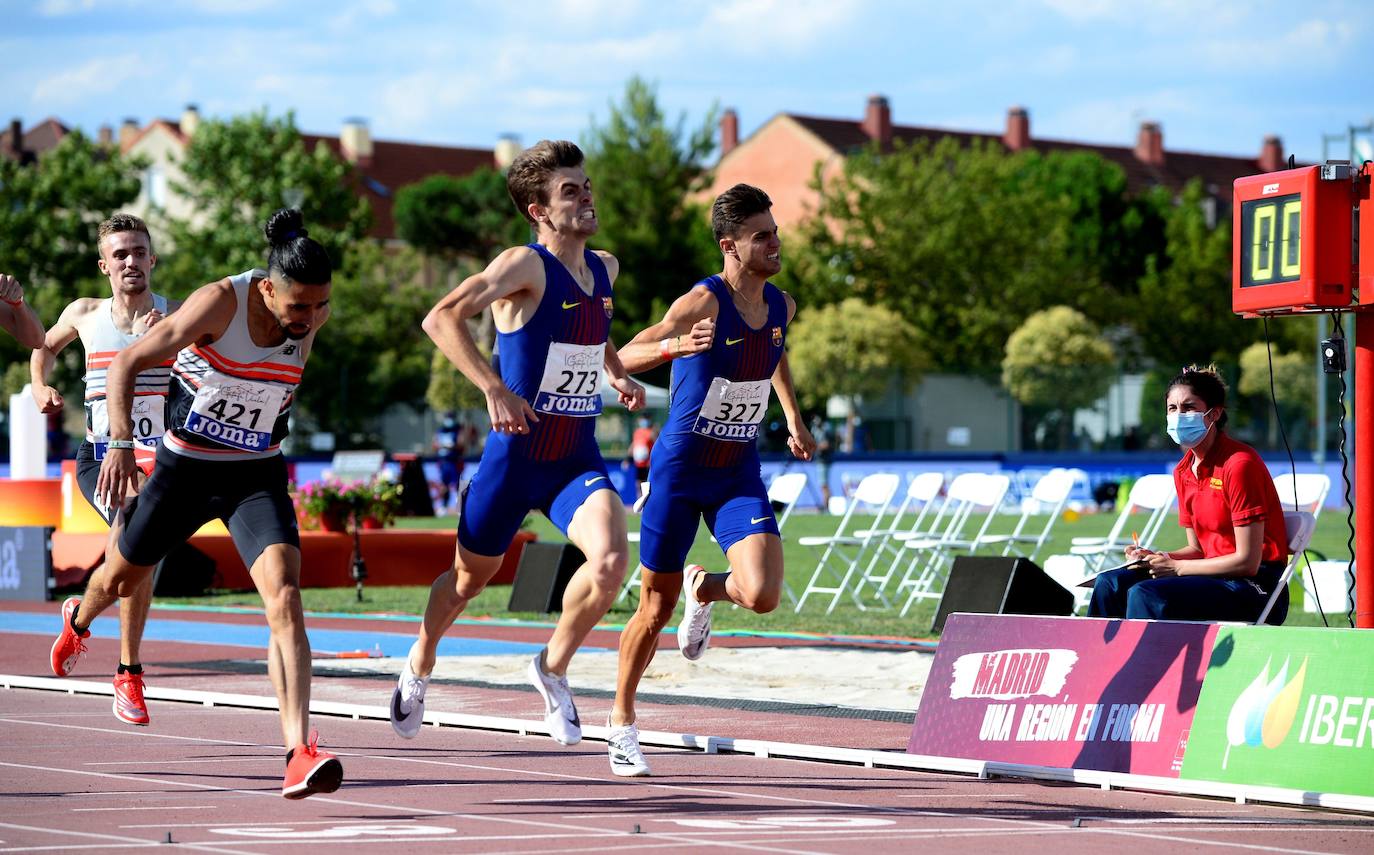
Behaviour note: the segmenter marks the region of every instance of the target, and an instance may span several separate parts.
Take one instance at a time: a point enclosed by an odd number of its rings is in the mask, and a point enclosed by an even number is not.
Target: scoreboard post
[[[1345,160],[1324,163],[1236,179],[1233,198],[1233,311],[1247,318],[1342,311],[1355,315],[1354,367],[1355,489],[1356,626],[1374,629],[1374,203],[1371,199],[1371,163],[1355,171]]]

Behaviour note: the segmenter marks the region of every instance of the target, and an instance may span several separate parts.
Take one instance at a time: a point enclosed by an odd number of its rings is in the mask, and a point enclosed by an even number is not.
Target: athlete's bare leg
[[[574,514],[567,531],[569,540],[583,552],[587,560],[572,576],[564,593],[562,613],[547,647],[544,666],[546,673],[564,677],[572,657],[592,629],[605,615],[615,600],[625,576],[628,548],[624,506],[618,494],[610,490],[598,490],[590,495]]]
[[[459,543],[456,548],[454,565],[435,580],[432,584],[417,643],[412,650],[409,664],[413,674],[420,677],[429,676],[435,664],[438,644],[447,630],[464,610],[471,599],[478,595],[500,568],[504,556],[482,556],[468,550]]]
[[[301,560],[299,548],[286,544],[274,544],[267,547],[253,564],[250,575],[262,598],[270,632],[268,655],[269,673],[278,698],[284,742],[287,751],[306,743],[308,734],[311,673],[311,649],[305,629],[299,586]]]
[[[782,588],[784,569],[781,542],[779,536],[769,533],[760,533],[747,536],[731,546],[726,554],[731,572],[701,574],[700,581],[695,591],[688,593],[703,603],[728,601],[760,614],[771,612],[778,606]]]
[[[671,620],[681,592],[683,581],[683,573],[658,573],[641,566],[641,596],[637,610],[627,623],[620,638],[616,693],[610,719],[612,725],[625,725],[636,721],[635,702],[638,686],[658,647],[661,632]]]

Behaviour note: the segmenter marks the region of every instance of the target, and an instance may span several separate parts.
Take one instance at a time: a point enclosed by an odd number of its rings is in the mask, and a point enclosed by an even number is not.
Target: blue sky
[[[668,3],[639,0],[527,0],[495,4],[358,0],[295,3],[288,0],[0,0],[7,23],[0,35],[0,88],[9,114],[28,125],[52,115],[88,131],[129,118],[176,117],[187,102],[218,118],[266,107],[274,116],[293,109],[302,130],[335,134],[345,117],[365,117],[377,138],[490,147],[502,133],[515,133],[527,144],[543,137],[579,137],[635,72],[657,83],[664,108],[699,123],[715,103],[738,111],[744,136],[779,111],[858,119],[871,92],[888,95],[895,123],[1000,132],[1009,105],[1030,110],[1032,136],[1132,145],[1140,120],[1161,121],[1166,149],[1257,155],[1265,134],[1277,134],[1300,159],[1317,160],[1323,134],[1372,121],[1373,22],[1366,3],[1318,0],[1301,3],[1161,0],[971,0],[943,3],[872,0],[740,0]]]

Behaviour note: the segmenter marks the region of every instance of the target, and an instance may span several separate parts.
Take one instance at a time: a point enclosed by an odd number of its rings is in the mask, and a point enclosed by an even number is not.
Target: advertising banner
[[[1181,777],[1214,781],[1289,788],[1328,793],[1374,796],[1374,634],[1367,630],[1263,626],[1221,628],[1212,653]]]
[[[1198,623],[956,614],[946,624],[916,715],[908,753],[1175,777],[1181,768],[1189,731],[1217,626]]]

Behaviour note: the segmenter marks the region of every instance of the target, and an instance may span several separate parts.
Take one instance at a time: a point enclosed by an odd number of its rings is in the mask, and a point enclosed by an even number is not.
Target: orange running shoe
[[[289,799],[301,799],[316,793],[331,793],[337,790],[341,784],[343,776],[342,764],[335,756],[317,749],[318,731],[312,731],[308,745],[300,745],[295,748],[287,766],[282,795]]]
[[[127,672],[116,675],[113,682],[114,690],[113,711],[115,716],[126,723],[142,726],[148,725],[150,720],[144,696],[144,684],[142,674]]]
[[[58,677],[65,677],[70,674],[79,658],[88,651],[83,640],[91,635],[89,629],[79,635],[71,628],[71,616],[80,604],[80,597],[70,597],[63,604],[61,612],[62,620],[61,630],[51,649],[50,662],[53,673]]]

